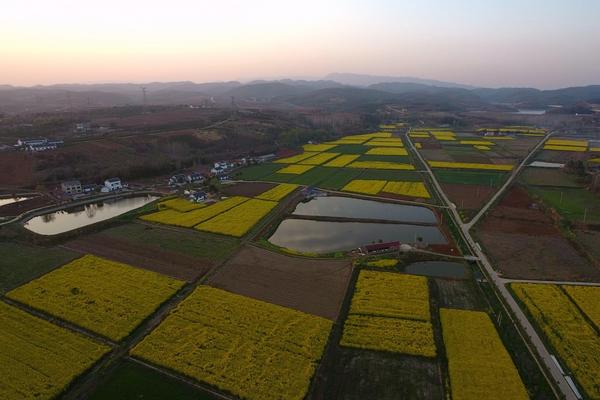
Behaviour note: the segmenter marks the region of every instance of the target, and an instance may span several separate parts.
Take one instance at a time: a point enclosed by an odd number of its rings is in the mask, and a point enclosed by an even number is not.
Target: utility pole
[[[141,87],[142,92],[143,96],[143,108],[144,112],[146,111],[147,101],[147,93],[146,95],[147,88],[145,87]]]

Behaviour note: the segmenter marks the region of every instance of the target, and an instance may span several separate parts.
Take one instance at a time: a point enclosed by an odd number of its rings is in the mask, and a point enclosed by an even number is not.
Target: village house
[[[83,192],[83,189],[80,181],[78,180],[69,180],[71,181],[66,181],[61,183],[61,190],[66,194],[70,195],[79,194]]]

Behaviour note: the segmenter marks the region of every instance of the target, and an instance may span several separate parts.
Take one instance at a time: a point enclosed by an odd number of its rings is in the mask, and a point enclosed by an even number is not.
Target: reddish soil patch
[[[70,241],[65,244],[66,248],[84,253],[87,253],[146,269],[183,280],[191,281],[206,273],[214,264],[209,260],[203,260],[168,251],[152,246],[147,246],[131,241],[105,236],[101,234],[95,234]]]
[[[34,176],[34,171],[35,159],[30,153],[22,152],[9,152],[0,152],[0,184],[3,187],[22,187],[31,185],[35,183]]]
[[[492,187],[478,185],[456,184],[440,184],[448,197],[459,209],[468,210],[478,210],[490,199],[497,189]]]
[[[232,292],[327,318],[333,321],[337,318],[351,277],[352,267],[348,261],[313,260],[287,256],[252,246],[247,245],[210,280],[209,285]]]
[[[276,186],[275,184],[269,183],[259,183],[250,182],[246,183],[240,183],[233,185],[227,186],[223,186],[221,191],[225,194],[229,196],[241,196],[254,197]]]
[[[41,195],[43,196],[37,196],[30,199],[8,204],[0,207],[0,217],[17,216],[25,212],[46,206],[54,204],[54,201],[49,197]]]

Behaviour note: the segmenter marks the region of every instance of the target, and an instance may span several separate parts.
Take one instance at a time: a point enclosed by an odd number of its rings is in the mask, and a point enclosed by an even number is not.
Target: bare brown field
[[[191,281],[205,274],[215,264],[209,260],[203,260],[170,251],[128,240],[99,234],[95,234],[70,241],[65,244],[66,248],[84,253],[92,254],[149,270],[187,281]]]
[[[459,209],[472,210],[479,210],[487,201],[496,192],[497,188],[479,185],[453,184],[444,184],[441,185],[445,193],[449,198]]]
[[[37,196],[30,199],[8,204],[0,207],[0,217],[15,216],[19,215],[27,211],[33,210],[42,207],[53,205],[55,202],[49,197],[45,195]]]
[[[35,159],[31,154],[24,152],[0,152],[0,185],[2,188],[9,187],[21,187],[31,185],[35,182],[34,178],[35,174]]]
[[[455,160],[443,149],[441,148],[426,149],[424,148],[420,150],[421,155],[427,160],[434,161],[446,161],[451,162]]]
[[[561,233],[559,229],[555,226],[553,220],[541,211],[523,188],[519,187],[514,187],[484,221],[478,230],[478,236],[497,267],[505,277],[520,279],[533,279],[587,281],[600,279],[600,270],[588,262]]]
[[[235,257],[227,262],[209,282],[209,285],[232,292],[327,318],[333,320],[337,318],[344,298],[351,275],[352,269],[350,261],[313,260],[287,256],[253,246],[247,245]]]
[[[254,197],[276,186],[276,184],[259,182],[249,182],[245,183],[238,183],[234,185],[230,185],[222,187],[221,192],[229,196],[239,196]]]

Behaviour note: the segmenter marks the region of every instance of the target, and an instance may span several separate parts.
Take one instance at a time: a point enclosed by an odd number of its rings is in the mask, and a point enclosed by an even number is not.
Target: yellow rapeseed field
[[[590,147],[589,151],[592,152],[600,152],[600,147]]]
[[[163,366],[228,392],[240,398],[254,400],[276,400],[280,399],[301,400],[306,396],[310,382],[324,350],[332,324],[326,319],[206,286],[200,286],[189,296],[149,335],[133,349],[132,355]]]
[[[353,192],[358,193],[369,194],[373,195],[379,193],[386,183],[386,181],[382,180],[352,180],[342,188],[342,191]]]
[[[89,368],[109,350],[108,346],[96,342],[79,334],[60,327],[4,303],[0,301],[0,398],[4,400],[43,400],[55,398],[79,375]]]
[[[360,157],[360,155],[350,154],[343,154],[330,161],[323,165],[325,167],[343,167]]]
[[[554,139],[552,138],[547,140],[546,144],[549,145],[565,146],[580,147],[587,147],[588,145],[588,141],[584,139]]]
[[[443,335],[448,363],[452,400],[479,400],[483,399],[494,400],[524,400],[529,398],[526,389],[511,358],[505,348],[495,328],[488,315],[483,312],[449,309],[441,308],[440,312]]]
[[[327,151],[337,146],[329,144],[305,144],[307,145],[303,145],[303,147],[304,151],[309,152],[322,152]]]
[[[600,158],[591,158],[593,159],[588,159],[588,162],[593,163],[600,163]]]
[[[282,183],[267,191],[255,197],[258,199],[274,201],[278,201],[286,197],[290,193],[294,191],[298,186],[297,184]]]
[[[381,260],[368,261],[366,266],[373,267],[386,268],[390,268],[395,266],[399,263],[397,259],[379,259]]]
[[[594,324],[600,330],[600,287],[586,286],[562,286],[566,292]]]
[[[87,254],[43,276],[9,292],[7,297],[61,318],[117,341],[125,337],[161,304],[175,293],[183,286],[184,282],[150,271],[111,261]]]
[[[423,198],[427,199],[431,197],[428,191],[423,182],[413,182],[395,181],[391,181],[386,184],[382,190],[384,192],[406,196],[418,198]]]
[[[483,145],[477,145],[473,146],[475,149],[483,151],[487,151],[491,150],[491,147]]]
[[[332,141],[326,142],[326,144],[338,145],[353,144],[362,144],[369,139],[358,138],[356,139],[340,139]]]
[[[432,325],[428,322],[394,318],[358,315],[350,314],[345,322],[343,336],[340,342],[341,345],[350,347],[391,352],[429,357],[436,357],[436,347],[433,338]]]
[[[369,141],[373,141],[386,142],[393,143],[402,143],[402,138],[398,137],[389,137],[387,138],[374,138]]]
[[[422,147],[422,143],[415,143],[414,145],[416,149],[421,149]]]
[[[203,203],[197,203],[189,201],[185,199],[179,198],[174,198],[169,200],[161,201],[158,205],[158,209],[171,209],[180,212],[186,212],[197,209],[207,206]]]
[[[514,140],[514,137],[510,136],[486,136],[485,139],[490,140]]]
[[[574,304],[561,290],[558,286],[546,284],[512,284],[511,286],[517,296],[525,305],[529,312],[559,356],[573,373],[575,377],[591,399],[600,399],[600,338],[595,330],[584,318]]]
[[[563,151],[578,152],[585,152],[587,151],[587,147],[580,147],[564,145],[555,145],[545,144],[543,148],[545,150]]]
[[[428,138],[431,136],[427,133],[410,133],[409,136],[413,138]]]
[[[240,237],[247,233],[250,229],[275,207],[277,206],[277,202],[255,199],[251,199],[246,202],[214,217],[194,227],[198,230],[228,235],[238,237]]]
[[[406,149],[398,147],[375,147],[368,150],[366,154],[369,155],[378,155],[399,156],[404,156],[408,155]]]
[[[289,157],[280,159],[275,161],[275,163],[292,164],[294,164],[311,157],[318,154],[318,152],[304,152],[304,153]]]
[[[378,161],[355,161],[347,165],[348,168],[373,169],[378,169],[401,170],[415,170],[414,166],[410,164],[390,162]]]
[[[325,152],[323,153],[319,153],[307,159],[300,161],[299,164],[306,165],[319,165],[324,163],[340,155],[339,153],[329,153]]]
[[[436,356],[436,347],[434,342],[429,303],[429,295],[427,279],[419,276],[398,274],[389,272],[382,272],[362,270],[357,281],[348,317],[345,322],[343,335],[340,344],[345,346],[388,351],[430,357]]]
[[[510,171],[513,169],[513,165],[501,164],[469,163],[452,162],[438,161],[428,161],[429,165],[434,168],[464,169],[476,169],[487,170],[506,171]]]
[[[140,219],[152,222],[156,222],[164,224],[186,227],[190,228],[220,213],[249,200],[247,197],[238,196],[234,196],[218,202],[206,207],[183,213],[169,209],[141,216]]]
[[[314,168],[314,165],[308,165],[292,164],[294,165],[289,165],[277,171],[277,173],[292,174],[299,175],[304,173],[313,168]]]

